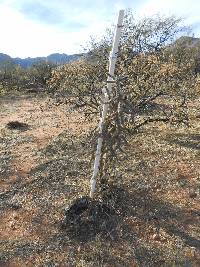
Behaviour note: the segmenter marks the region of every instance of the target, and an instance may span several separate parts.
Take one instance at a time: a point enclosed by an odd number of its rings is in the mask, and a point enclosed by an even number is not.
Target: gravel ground
[[[91,167],[90,156],[91,152],[86,135],[91,127],[91,123],[85,122],[81,115],[75,112],[67,112],[65,107],[51,105],[47,96],[24,95],[24,96],[8,96],[0,99],[0,217],[0,266],[96,266],[200,266],[200,172],[199,168],[200,160],[199,134],[200,124],[199,119],[192,119],[193,127],[189,128],[176,128],[161,124],[148,126],[130,140],[126,155],[122,156],[120,164],[116,170],[115,181],[110,190],[102,194],[98,193],[97,198],[91,205],[90,209],[85,212],[72,224],[65,224],[65,210],[72,205],[73,201],[80,197],[88,194]],[[30,126],[25,130],[7,128],[7,123],[17,120]],[[195,110],[200,107],[195,104]]]

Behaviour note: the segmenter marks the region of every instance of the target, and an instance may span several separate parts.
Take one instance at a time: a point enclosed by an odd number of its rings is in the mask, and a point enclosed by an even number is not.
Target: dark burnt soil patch
[[[98,235],[104,238],[112,239],[112,240],[116,239],[117,233],[117,227],[121,221],[118,215],[114,209],[106,203],[101,201],[97,201],[93,200],[88,197],[82,197],[75,200],[70,206],[66,207],[64,212],[65,216],[63,221],[61,225],[61,228],[65,234],[67,234],[70,239],[78,241],[83,243],[88,242],[94,239]]]
[[[17,121],[12,121],[8,123],[7,123],[6,127],[11,130],[19,130],[24,131],[28,130],[29,126],[27,123],[25,123]]]

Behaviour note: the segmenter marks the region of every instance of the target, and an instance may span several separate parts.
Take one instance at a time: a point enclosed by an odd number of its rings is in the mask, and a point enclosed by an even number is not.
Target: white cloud
[[[0,33],[1,38],[0,47],[0,52],[9,54],[10,56],[17,57],[26,57],[45,56],[55,52],[72,54],[80,52],[82,45],[86,44],[92,34],[93,35],[100,36],[110,24],[110,20],[104,20],[100,14],[90,13],[84,12],[74,17],[74,21],[80,20],[85,21],[88,26],[84,27],[77,31],[71,31],[60,29],[58,27],[46,24],[42,24],[39,22],[31,20],[9,5],[0,4],[0,26],[1,24]]]
[[[145,3],[140,6],[137,13],[138,17],[149,16],[157,14],[171,16],[169,15],[174,15],[178,17],[181,17],[185,19],[185,23],[191,25],[200,23],[200,14],[199,16],[200,8],[200,1],[198,0],[147,0]],[[199,34],[199,29],[198,32]]]
[[[198,26],[200,23],[199,9],[200,10],[200,0],[155,0],[138,1],[124,0],[110,0],[108,5],[108,0],[100,0],[96,3],[91,0],[85,0],[81,1],[75,0],[61,0],[57,1],[47,0],[43,0],[41,3],[51,8],[56,12],[56,9],[63,14],[63,21],[61,24],[49,23],[45,23],[45,19],[41,21],[32,18],[21,11],[20,6],[25,3],[27,4],[34,0],[0,0],[0,34],[1,38],[0,47],[0,52],[8,54],[15,57],[26,57],[45,56],[55,52],[71,54],[80,52],[81,45],[85,45],[91,35],[99,36],[103,34],[106,28],[110,26],[116,19],[118,9],[132,7],[138,18],[144,16],[152,15],[157,13],[169,15],[174,14],[178,16],[182,16],[187,18],[186,22]],[[72,25],[78,23],[83,24],[82,27],[73,28]]]
[[[49,51],[56,51],[59,46],[60,50],[67,43],[66,38],[62,32],[60,32],[55,28],[43,25],[29,20],[17,11],[7,6],[1,5],[0,8],[0,26],[1,24],[0,32],[1,38],[0,47],[0,51],[7,53],[12,56],[26,57],[27,56],[39,56],[48,54]],[[68,42],[67,46],[69,46],[71,42]],[[72,49],[70,46],[68,50]]]

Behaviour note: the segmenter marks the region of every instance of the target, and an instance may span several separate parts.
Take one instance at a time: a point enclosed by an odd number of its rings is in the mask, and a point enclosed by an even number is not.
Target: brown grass
[[[81,114],[68,110],[66,113],[66,107],[51,105],[48,97],[24,96],[8,96],[1,99],[0,138],[0,160],[0,210],[1,214],[0,227],[0,266],[20,267],[25,266],[153,266],[200,266],[200,145],[200,120],[194,117],[200,107],[198,101],[189,104],[192,108],[191,119],[192,128],[178,127],[162,124],[150,125],[143,129],[130,140],[126,155],[122,155],[116,174],[115,181],[108,193],[96,195],[110,206],[114,212],[110,217],[110,224],[105,224],[98,228],[91,228],[89,222],[67,229],[61,229],[60,225],[64,217],[64,208],[80,195],[87,195],[89,187],[89,180],[91,172],[90,151],[85,135],[91,127],[91,122],[85,122]],[[29,128],[25,131],[11,130],[6,128],[7,122],[16,120],[28,124]]]

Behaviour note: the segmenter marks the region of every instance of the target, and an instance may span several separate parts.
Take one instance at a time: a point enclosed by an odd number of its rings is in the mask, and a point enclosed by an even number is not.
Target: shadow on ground
[[[63,207],[53,205],[57,196],[52,195],[52,198],[45,202],[40,200],[41,194],[35,195],[38,211],[32,219],[32,228],[36,227],[36,230],[45,241],[29,242],[22,239],[10,242],[1,240],[1,257],[2,261],[11,260],[17,257],[23,259],[41,254],[42,255],[48,253],[52,254],[67,250],[73,254],[73,258],[80,257],[91,264],[95,260],[91,266],[100,266],[113,263],[113,266],[131,266],[131,257],[140,266],[162,266],[171,262],[184,266],[190,260],[183,256],[184,247],[191,247],[200,250],[200,240],[191,235],[188,231],[188,227],[198,227],[199,223],[199,214],[190,214],[185,210],[158,199],[151,193],[149,189],[143,188],[131,191],[118,187],[112,187],[110,191],[105,193],[101,201],[92,201],[90,208],[85,210],[80,216],[76,216],[70,221],[66,222],[66,214]],[[115,258],[111,248],[116,246],[126,254],[128,250],[131,256],[127,260],[125,256]],[[176,240],[174,246],[176,246],[176,251],[168,245],[172,238]],[[85,248],[80,252],[76,252],[79,247]],[[54,216],[57,211],[60,215],[56,219]],[[152,235],[157,235],[156,240],[152,240]],[[56,261],[52,259],[51,264],[56,264]],[[161,236],[163,231],[165,232],[165,237]],[[23,205],[17,209],[23,208]]]
[[[143,185],[140,179],[129,181],[129,187],[112,185],[109,190],[102,192],[99,198],[90,202],[89,206],[80,213],[75,212],[77,216],[66,214],[66,206],[71,196],[77,196],[77,185],[81,190],[80,179],[88,176],[89,163],[85,155],[85,147],[82,140],[76,143],[68,144],[60,141],[54,143],[51,147],[40,153],[49,153],[53,150],[54,157],[42,163],[31,171],[32,180],[16,186],[11,191],[1,195],[1,212],[16,210],[23,213],[24,206],[33,207],[34,213],[29,222],[28,227],[33,234],[28,237],[33,240],[28,241],[26,237],[10,240],[1,240],[0,245],[1,249],[0,260],[1,267],[5,263],[17,259],[26,260],[30,258],[41,258],[41,266],[55,266],[61,262],[66,262],[67,266],[77,266],[77,262],[84,262],[88,266],[192,266],[194,258],[184,255],[185,249],[192,248],[196,251],[200,251],[200,241],[189,229],[199,227],[200,219],[200,213],[193,211],[189,211],[166,202],[157,196],[152,187]],[[180,142],[180,138],[183,146],[188,135],[176,135],[171,142]],[[189,140],[193,143],[199,141],[199,135],[191,135]],[[70,210],[71,203],[67,209]]]
[[[199,151],[200,149],[200,134],[173,134],[173,136],[170,136],[166,139],[171,143],[173,143],[187,148],[197,150]]]

